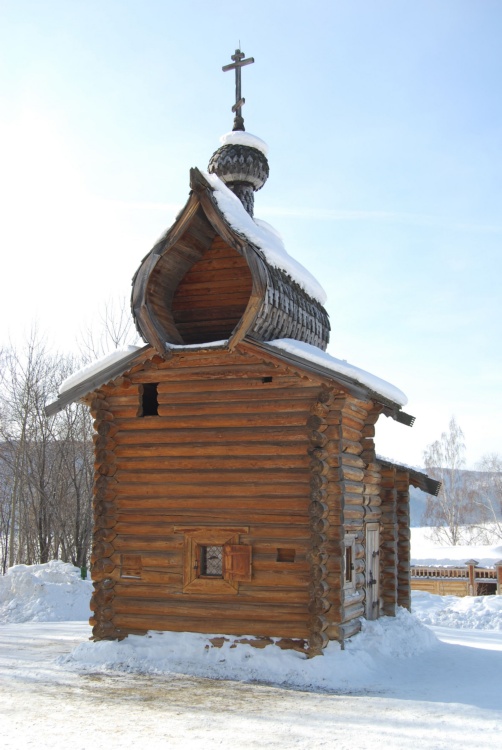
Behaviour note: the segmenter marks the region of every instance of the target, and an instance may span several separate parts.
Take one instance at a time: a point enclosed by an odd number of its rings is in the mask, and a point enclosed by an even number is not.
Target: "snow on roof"
[[[94,375],[99,373],[107,367],[141,349],[142,347],[130,345],[124,348],[112,351],[103,357],[82,368],[64,380],[59,389],[60,395],[83,382]]]
[[[228,338],[223,340],[211,341],[210,342],[191,344],[184,344],[180,345],[169,342],[165,342],[166,348],[171,349],[178,349],[182,350],[191,349],[195,349],[220,348],[224,348],[228,343]]]
[[[279,268],[289,275],[308,295],[317,300],[323,305],[326,301],[327,295],[317,280],[298,262],[287,253],[279,233],[266,222],[255,220],[247,213],[238,197],[228,188],[217,175],[204,172],[204,176],[213,189],[215,198],[219,208],[232,228],[259,248],[270,265]]]
[[[220,137],[220,143],[223,145],[241,145],[255,148],[267,156],[268,152],[268,145],[260,138],[246,131],[230,131]]]
[[[316,347],[309,344],[291,339],[277,339],[266,343],[268,345],[287,352],[293,355],[307,360],[350,378],[367,387],[372,391],[401,406],[405,405],[408,400],[405,394],[398,388],[384,380],[343,360],[338,359]]]

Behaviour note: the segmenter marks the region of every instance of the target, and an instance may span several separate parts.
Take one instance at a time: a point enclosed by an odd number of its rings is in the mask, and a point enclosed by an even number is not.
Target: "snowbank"
[[[417,591],[412,593],[413,615],[400,608],[395,618],[385,617],[369,622],[363,620],[361,633],[346,642],[344,651],[338,643],[330,643],[323,657],[308,659],[304,653],[281,649],[274,645],[259,649],[246,644],[234,645],[234,636],[220,636],[224,643],[220,649],[209,640],[218,636],[192,633],[151,632],[146,636],[130,636],[122,641],[82,642],[72,653],[61,658],[61,663],[68,668],[83,672],[103,670],[148,674],[178,674],[246,682],[262,682],[308,689],[347,691],[360,690],[379,685],[379,677],[391,661],[402,660],[424,653],[437,645],[436,637],[426,625],[465,629],[502,631],[502,597],[443,597]],[[88,620],[92,582],[81,580],[79,569],[67,563],[53,561],[45,565],[19,565],[12,568],[0,580],[0,623]]]
[[[52,561],[46,564],[34,565],[18,565],[10,568],[5,576],[0,577],[0,623],[17,623],[31,621],[40,622],[88,620],[90,614],[89,605],[92,589],[92,581],[80,579],[80,570],[71,564],[58,561]]]
[[[209,642],[214,636],[191,633],[151,632],[146,636],[130,636],[122,642],[108,641],[81,643],[70,656],[61,658],[64,665],[85,671],[108,670],[147,674],[187,674],[200,677],[236,680],[243,682],[263,682],[279,685],[287,685],[305,689],[342,690],[362,689],[378,682],[378,674],[388,659],[401,659],[416,655],[436,646],[437,640],[433,633],[405,610],[400,609],[396,618],[384,617],[377,621],[363,623],[363,631],[346,643],[343,652],[338,643],[330,643],[323,656],[309,659],[302,653],[290,650],[282,650],[273,644],[261,649],[244,644],[233,645],[233,637],[227,637],[220,649]]]
[[[491,630],[502,631],[502,596],[459,597],[453,596],[440,596],[421,591],[412,591],[412,611],[421,622],[427,625],[472,630]]]

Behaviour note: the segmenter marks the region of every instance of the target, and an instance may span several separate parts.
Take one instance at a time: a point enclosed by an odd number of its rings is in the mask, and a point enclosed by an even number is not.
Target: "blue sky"
[[[499,424],[502,410],[501,257],[502,100],[500,96],[502,5],[495,0],[397,2],[373,0],[245,3],[108,0],[66,1],[4,0],[0,3],[0,196],[2,203],[0,237],[3,246],[2,337],[18,343],[35,320],[55,349],[71,350],[82,327],[93,320],[104,299],[128,293],[135,268],[187,199],[189,167],[205,168],[221,134],[232,128],[233,74],[220,72],[238,45],[257,62],[243,71],[245,127],[269,143],[270,180],[256,198],[256,215],[272,223],[281,233],[289,252],[312,271],[326,288],[333,331],[329,351],[398,385],[409,397],[408,411],[418,418],[412,430],[382,418],[379,452],[411,464],[420,464],[424,447],[439,436],[454,413],[465,434],[470,466],[485,452],[502,452]]]

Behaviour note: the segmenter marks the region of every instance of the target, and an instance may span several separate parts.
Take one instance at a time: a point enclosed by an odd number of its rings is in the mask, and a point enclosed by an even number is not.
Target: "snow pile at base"
[[[103,357],[82,368],[64,380],[60,386],[59,391],[60,395],[108,367],[122,359],[126,358],[143,347],[130,345],[125,348],[112,351]]]
[[[269,147],[262,139],[246,131],[230,131],[219,138],[221,145],[239,145],[246,146],[257,149],[267,157],[269,148]]]
[[[343,360],[340,360],[312,345],[291,339],[277,339],[266,343],[269,345],[285,351],[355,380],[373,391],[399,405],[404,406],[408,400],[405,394],[396,387],[386,381]]]
[[[421,622],[427,625],[472,630],[491,630],[502,631],[502,596],[486,596],[472,597],[440,596],[421,591],[412,591],[412,611]]]
[[[495,562],[502,560],[502,544],[498,543],[491,545],[441,545],[430,539],[434,529],[423,527],[411,529],[411,564],[416,566],[425,565],[457,566],[465,564],[466,560],[475,559],[481,567],[493,567]],[[486,529],[489,531],[489,524]]]
[[[309,295],[324,305],[327,296],[324,290],[317,280],[298,262],[288,254],[278,233],[269,226],[266,222],[255,220],[247,213],[238,197],[229,189],[217,175],[204,172],[204,176],[213,189],[215,198],[219,208],[232,228],[260,249],[266,259],[271,265],[284,271]]]
[[[246,644],[233,645],[234,638],[228,635],[221,648],[213,646],[208,638],[217,637],[193,633],[149,632],[147,636],[130,636],[121,642],[111,641],[81,643],[70,656],[62,657],[61,663],[81,671],[111,670],[147,674],[182,674],[217,679],[227,679],[245,682],[262,682],[306,688],[346,690],[361,689],[378,684],[380,671],[389,659],[400,659],[415,655],[434,647],[437,643],[435,635],[405,610],[400,609],[395,618],[384,617],[377,621],[363,623],[363,631],[346,643],[343,652],[338,643],[331,642],[321,657],[308,659],[304,653],[291,650],[283,650],[273,644],[260,649]]]
[[[46,564],[34,565],[18,565],[10,568],[5,576],[0,577],[0,623],[11,623],[32,621],[39,622],[48,622],[72,620],[88,620],[90,614],[89,605],[92,589],[92,582],[80,578],[80,570],[71,564],[58,561],[52,561]]]

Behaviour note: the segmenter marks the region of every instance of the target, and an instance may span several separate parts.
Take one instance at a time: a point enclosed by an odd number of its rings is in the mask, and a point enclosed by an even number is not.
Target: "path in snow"
[[[0,712],[2,748],[93,749],[97,747],[116,748],[216,748],[238,744],[244,748],[316,748],[401,750],[411,745],[422,750],[444,750],[461,749],[492,750],[499,744],[502,725],[500,678],[502,671],[502,634],[493,632],[436,630],[442,641],[437,647],[416,657],[388,662],[377,686],[358,694],[330,694],[181,676],[143,676],[113,673],[76,674],[55,661],[89,636],[87,624],[65,622],[4,625],[0,628]]]

